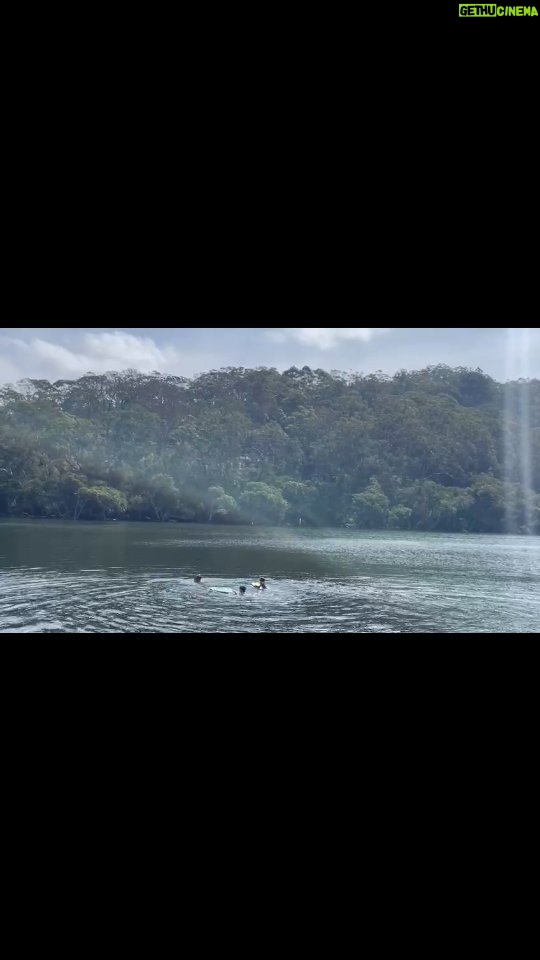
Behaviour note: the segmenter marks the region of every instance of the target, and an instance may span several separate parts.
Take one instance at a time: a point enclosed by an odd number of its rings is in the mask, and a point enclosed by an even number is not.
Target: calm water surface
[[[391,633],[414,632],[538,632],[540,625],[540,538],[409,533],[378,533],[346,531],[139,523],[65,523],[53,521],[0,521],[0,632],[212,632],[229,633],[296,632]],[[263,594],[250,588],[245,598],[196,586],[191,578],[200,571],[208,585],[236,588],[264,574],[269,587]]]

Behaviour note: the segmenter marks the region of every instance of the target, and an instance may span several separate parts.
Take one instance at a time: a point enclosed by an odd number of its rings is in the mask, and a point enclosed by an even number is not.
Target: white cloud
[[[526,352],[513,355],[509,352],[506,328],[404,328],[257,328],[253,330],[234,328],[154,328],[86,328],[78,329],[5,327],[0,333],[0,383],[15,383],[24,378],[56,380],[61,378],[74,379],[90,371],[97,374],[133,368],[145,373],[157,370],[164,374],[189,376],[226,366],[257,367],[271,364],[282,370],[294,365],[343,369],[362,369],[365,373],[380,369],[391,374],[400,368],[419,369],[429,364],[441,363],[482,368],[497,379],[504,380],[508,373],[504,366],[505,358],[514,363],[509,375],[540,376],[540,331],[530,327],[527,333]]]
[[[389,332],[391,328],[279,328],[268,332],[269,337],[275,342],[282,343],[288,340],[295,340],[301,343],[324,350],[334,347],[343,341],[353,341],[368,342],[375,337]]]
[[[159,348],[152,338],[117,331],[110,333],[87,333],[82,336],[80,344],[74,349],[35,336],[27,342],[19,338],[0,337],[1,341],[11,348],[10,374],[0,362],[0,378],[14,380],[20,378],[22,367],[28,372],[23,376],[55,378],[81,375],[90,371],[98,374],[114,370],[134,368],[142,372],[160,371],[171,372],[179,366],[180,354],[172,347]]]
[[[113,333],[86,334],[84,339],[87,355],[91,357],[93,363],[101,363],[101,370],[132,367],[144,372],[149,372],[153,370],[168,371],[180,361],[179,353],[172,347],[159,348],[151,337],[140,337],[117,331]]]
[[[46,364],[59,371],[60,374],[79,373],[85,373],[88,369],[88,365],[85,366],[86,359],[83,355],[75,353],[63,346],[45,341],[39,338],[34,338],[25,348],[26,352],[39,360],[45,361]]]

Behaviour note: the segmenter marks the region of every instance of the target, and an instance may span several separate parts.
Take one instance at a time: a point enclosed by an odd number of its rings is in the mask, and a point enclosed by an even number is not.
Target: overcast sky
[[[391,374],[400,369],[412,370],[439,363],[479,368],[498,380],[523,376],[540,377],[540,331],[535,328],[332,328],[124,328],[8,328],[0,332],[0,383],[13,382],[26,377],[50,379],[75,378],[90,371],[95,373],[132,368],[146,372],[157,370],[164,373],[188,376],[225,366],[273,366],[283,370],[293,365],[369,373],[379,370]]]

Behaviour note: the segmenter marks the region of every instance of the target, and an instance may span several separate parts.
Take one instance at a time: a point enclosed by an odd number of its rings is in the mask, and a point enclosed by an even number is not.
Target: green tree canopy
[[[293,366],[281,373],[273,368],[229,367],[189,378],[128,370],[55,381],[31,379],[0,387],[0,515],[89,519],[175,520],[218,523],[303,523],[315,526],[350,524],[359,528],[531,533],[540,531],[540,381],[533,379],[499,384],[480,370],[438,365],[415,371],[399,370],[395,375],[348,373]]]

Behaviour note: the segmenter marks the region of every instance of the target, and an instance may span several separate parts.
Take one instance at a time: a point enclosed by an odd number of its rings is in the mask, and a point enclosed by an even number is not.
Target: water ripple
[[[0,632],[160,632],[239,633],[308,632],[333,633],[481,631],[498,628],[506,620],[505,631],[536,630],[540,621],[540,599],[537,595],[513,596],[478,584],[467,587],[460,583],[423,582],[415,585],[396,577],[378,578],[361,577],[320,579],[274,579],[266,593],[251,592],[242,598],[236,592],[226,593],[197,587],[189,578],[139,575],[123,571],[94,573],[90,579],[86,570],[75,574],[25,569],[5,572],[0,580]],[[238,581],[215,578],[215,585],[236,590]],[[509,617],[509,600],[512,607],[512,622]]]
[[[141,528],[133,524],[105,542],[97,527],[47,528],[47,537],[26,525],[22,535],[14,525],[0,525],[3,537],[0,570],[0,632],[141,633],[365,633],[538,632],[540,621],[540,538],[405,535],[352,535],[326,531],[299,535],[285,531],[187,530],[173,538],[158,525]],[[192,583],[195,570],[203,569],[208,585],[232,591],[209,590]],[[267,591],[253,591],[250,583],[262,571],[270,579]],[[245,598],[235,592],[242,581],[249,586]],[[11,529],[9,550],[3,549]]]

